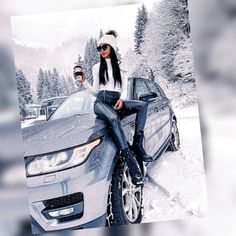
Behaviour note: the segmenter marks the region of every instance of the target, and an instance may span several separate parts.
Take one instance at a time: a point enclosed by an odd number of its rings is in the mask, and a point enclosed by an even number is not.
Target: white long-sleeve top
[[[114,86],[114,79],[112,71],[111,59],[109,58],[110,59],[105,59],[107,63],[108,74],[109,76],[109,81],[107,81],[106,85],[100,84],[99,86],[99,73],[100,63],[98,63],[94,65],[92,70],[93,78],[93,87],[86,79],[83,83],[84,87],[90,91],[94,96],[96,96],[100,90],[104,90],[117,91],[121,93],[120,99],[125,100],[127,97],[127,82],[128,78],[127,78],[125,69],[124,69],[120,67],[122,83],[122,87],[120,89],[120,86],[117,82],[115,88]]]

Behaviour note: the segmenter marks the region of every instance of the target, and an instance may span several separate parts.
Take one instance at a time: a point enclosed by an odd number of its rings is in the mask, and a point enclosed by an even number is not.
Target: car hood
[[[79,115],[67,118],[49,121],[23,129],[22,132],[24,141],[25,151],[25,157],[43,154],[57,151],[65,149],[89,142],[103,135],[108,131],[106,122],[96,117],[94,113],[90,114],[84,115]]]

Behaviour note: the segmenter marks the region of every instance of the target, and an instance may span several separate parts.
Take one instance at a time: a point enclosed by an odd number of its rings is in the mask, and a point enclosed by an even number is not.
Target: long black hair
[[[114,80],[114,85],[115,87],[117,82],[120,86],[121,87],[122,85],[121,74],[119,65],[116,53],[113,47],[111,46],[110,47],[111,49],[110,53],[110,57],[111,61],[112,69]],[[99,78],[99,84],[104,84],[104,85],[109,81],[109,77],[108,73],[106,60],[101,55],[100,57],[100,61]],[[112,36],[116,37],[116,33],[114,31],[110,31],[105,34],[107,34],[114,35]]]

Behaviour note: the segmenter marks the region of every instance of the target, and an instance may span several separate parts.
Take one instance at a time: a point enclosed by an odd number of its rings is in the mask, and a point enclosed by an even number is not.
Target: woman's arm
[[[120,67],[121,77],[122,81],[121,94],[119,99],[116,104],[115,103],[114,109],[119,110],[123,107],[123,101],[127,99],[127,92],[128,80],[127,73],[125,72],[128,72]]]
[[[93,87],[86,79],[83,83],[84,87],[92,94],[96,97],[99,91],[99,64],[95,64],[97,65],[94,65],[92,69],[93,79]]]
[[[122,83],[121,94],[120,99],[125,100],[127,99],[127,91],[128,87],[127,89],[128,83],[128,79],[126,71],[121,69]]]

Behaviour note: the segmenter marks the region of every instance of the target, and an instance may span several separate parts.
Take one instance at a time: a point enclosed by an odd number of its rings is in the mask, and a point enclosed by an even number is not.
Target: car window
[[[146,81],[146,82],[150,90],[150,92],[155,92],[156,93],[158,98],[161,99],[162,97],[161,93],[159,89],[153,81],[149,80]]]
[[[135,84],[135,97],[138,98],[142,95],[143,95],[149,92],[149,90],[145,82],[145,81],[138,79],[136,79]]]
[[[67,98],[65,97],[61,97],[63,98],[58,98],[53,100],[51,105],[59,105]]]

